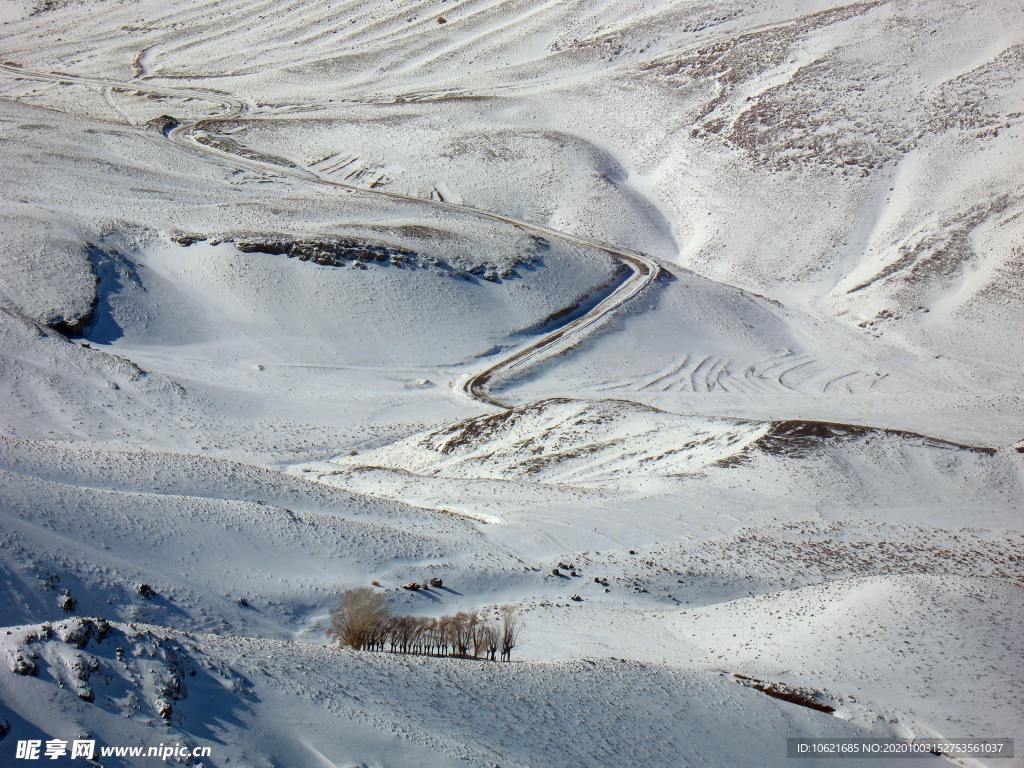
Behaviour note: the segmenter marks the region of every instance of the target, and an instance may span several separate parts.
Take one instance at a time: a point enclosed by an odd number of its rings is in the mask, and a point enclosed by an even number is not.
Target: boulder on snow
[[[77,607],[77,600],[69,594],[65,594],[59,598],[58,604],[60,608],[66,612],[70,613],[75,611]]]
[[[84,647],[90,639],[94,639],[98,642],[103,640],[105,636],[109,633],[111,628],[109,622],[103,619],[76,618],[63,621],[56,625],[55,634],[62,642],[80,647]]]
[[[38,674],[38,670],[34,660],[24,655],[21,651],[17,651],[12,659],[10,665],[12,673],[24,676],[34,676]]]
[[[421,583],[415,582],[409,582],[402,585],[402,588],[411,591],[419,591],[422,587]]]
[[[443,587],[443,580],[439,577],[432,577],[429,582],[430,586],[435,588],[439,588]]]
[[[145,126],[159,131],[165,135],[169,135],[173,130],[180,126],[180,122],[174,117],[165,114],[150,119],[146,122]]]

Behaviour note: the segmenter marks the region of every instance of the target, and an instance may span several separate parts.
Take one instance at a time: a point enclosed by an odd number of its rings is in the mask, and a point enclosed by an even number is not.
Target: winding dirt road
[[[157,85],[136,81],[117,81],[60,73],[32,71],[10,62],[2,62],[0,72],[18,78],[87,86],[209,102],[221,106],[221,111],[197,119],[179,122],[165,134],[176,144],[237,167],[296,178],[308,183],[343,190],[349,193],[376,196],[465,213],[508,224],[522,231],[601,251],[628,268],[630,274],[612,292],[587,312],[498,360],[481,371],[461,377],[456,383],[456,389],[475,401],[505,409],[512,407],[489,393],[489,385],[506,375],[550,355],[565,351],[583,338],[587,331],[654,282],[661,269],[652,258],[639,252],[562,232],[490,211],[469,206],[376,189],[369,189],[323,178],[309,170],[294,166],[283,166],[254,158],[237,155],[199,140],[195,131],[207,129],[216,123],[241,117],[250,109],[245,101],[217,91]]]

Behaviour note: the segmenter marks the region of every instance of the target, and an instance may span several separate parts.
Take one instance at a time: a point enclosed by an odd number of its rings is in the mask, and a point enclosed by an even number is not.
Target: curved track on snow
[[[629,269],[631,273],[618,287],[586,313],[509,354],[479,372],[459,378],[456,388],[476,401],[506,409],[512,407],[490,394],[488,385],[503,375],[546,356],[570,348],[591,328],[640,292],[657,278],[661,268],[652,258],[636,251],[570,234],[475,207],[382,190],[368,189],[322,178],[311,171],[294,166],[284,166],[250,157],[241,156],[199,141],[194,132],[221,121],[238,118],[249,110],[245,101],[217,91],[157,85],[135,81],[117,81],[59,73],[38,72],[5,62],[0,64],[0,72],[19,78],[113,89],[202,101],[221,105],[221,112],[178,123],[164,133],[176,144],[238,167],[296,178],[308,183],[339,189],[351,193],[377,196],[469,214],[508,224],[522,231],[576,245],[602,251]]]

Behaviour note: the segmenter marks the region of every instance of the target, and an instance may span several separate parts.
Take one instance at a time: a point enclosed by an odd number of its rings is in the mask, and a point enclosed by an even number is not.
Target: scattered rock
[[[205,241],[206,237],[201,235],[189,233],[179,233],[171,236],[171,240],[182,247],[189,247],[197,242]]]
[[[104,619],[98,619],[91,622],[93,632],[93,636],[97,642],[103,641],[110,632],[112,628],[109,622]]]
[[[149,585],[145,583],[137,585],[137,590],[139,595],[148,600],[156,596],[155,590]]]
[[[58,639],[65,643],[82,647],[86,644],[92,632],[92,625],[90,621],[79,619],[73,619],[59,623],[56,628],[56,635]]]
[[[439,577],[432,577],[429,582],[430,586],[435,588],[439,588],[443,587],[443,580]]]
[[[557,577],[561,577],[562,575],[561,570],[557,567],[551,569],[550,575]]]
[[[742,685],[756,689],[772,697],[828,714],[834,713],[835,709],[828,701],[828,697],[824,692],[811,688],[789,685],[785,683],[761,680],[734,672],[734,678]]]
[[[239,606],[244,607],[249,607],[249,602],[246,597],[239,597],[237,602]]]
[[[102,641],[111,630],[110,624],[104,619],[75,618],[61,622],[56,626],[55,634],[58,639],[65,643],[79,647],[84,647],[91,638],[98,642]]]
[[[579,595],[577,594],[573,594],[570,596],[570,600],[577,602],[582,602],[583,598]]]
[[[447,19],[443,16],[439,16],[438,18],[437,16],[437,22],[439,25],[443,25],[447,23]]]
[[[170,671],[167,677],[162,680],[158,692],[162,699],[174,701],[180,700],[184,696],[184,691],[180,669],[173,667]]]
[[[173,708],[171,702],[165,699],[158,699],[155,703],[155,707],[158,714],[163,720],[169,720],[173,712]]]
[[[325,266],[340,266],[351,262],[354,266],[371,262],[387,262],[395,266],[401,266],[418,263],[420,255],[409,250],[381,243],[361,242],[349,239],[297,240],[286,238],[270,238],[262,239],[238,238],[234,240],[237,250],[246,253],[265,253],[271,255],[283,255],[303,261],[308,261]]]
[[[145,123],[146,127],[155,129],[168,136],[173,130],[180,126],[180,122],[174,117],[165,114],[150,119]]]
[[[34,676],[38,674],[38,670],[34,660],[25,656],[19,649],[15,654],[11,662],[11,671],[15,674],[25,676]]]
[[[421,588],[421,584],[417,582],[409,582],[402,585],[402,588],[411,591],[419,591]]]
[[[62,314],[58,314],[50,318],[46,323],[48,327],[71,339],[81,336],[92,322],[95,306],[89,308],[86,312],[76,317],[69,318],[65,318]]]

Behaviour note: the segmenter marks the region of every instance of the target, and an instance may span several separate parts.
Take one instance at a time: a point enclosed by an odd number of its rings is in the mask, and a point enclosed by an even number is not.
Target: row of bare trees
[[[499,610],[500,623],[483,618],[475,611],[436,618],[392,615],[384,596],[369,588],[360,588],[343,592],[338,606],[331,614],[332,622],[326,633],[340,645],[359,650],[389,650],[393,653],[406,653],[496,660],[500,650],[501,661],[510,661],[512,651],[517,643],[521,626],[515,607],[505,606]]]

